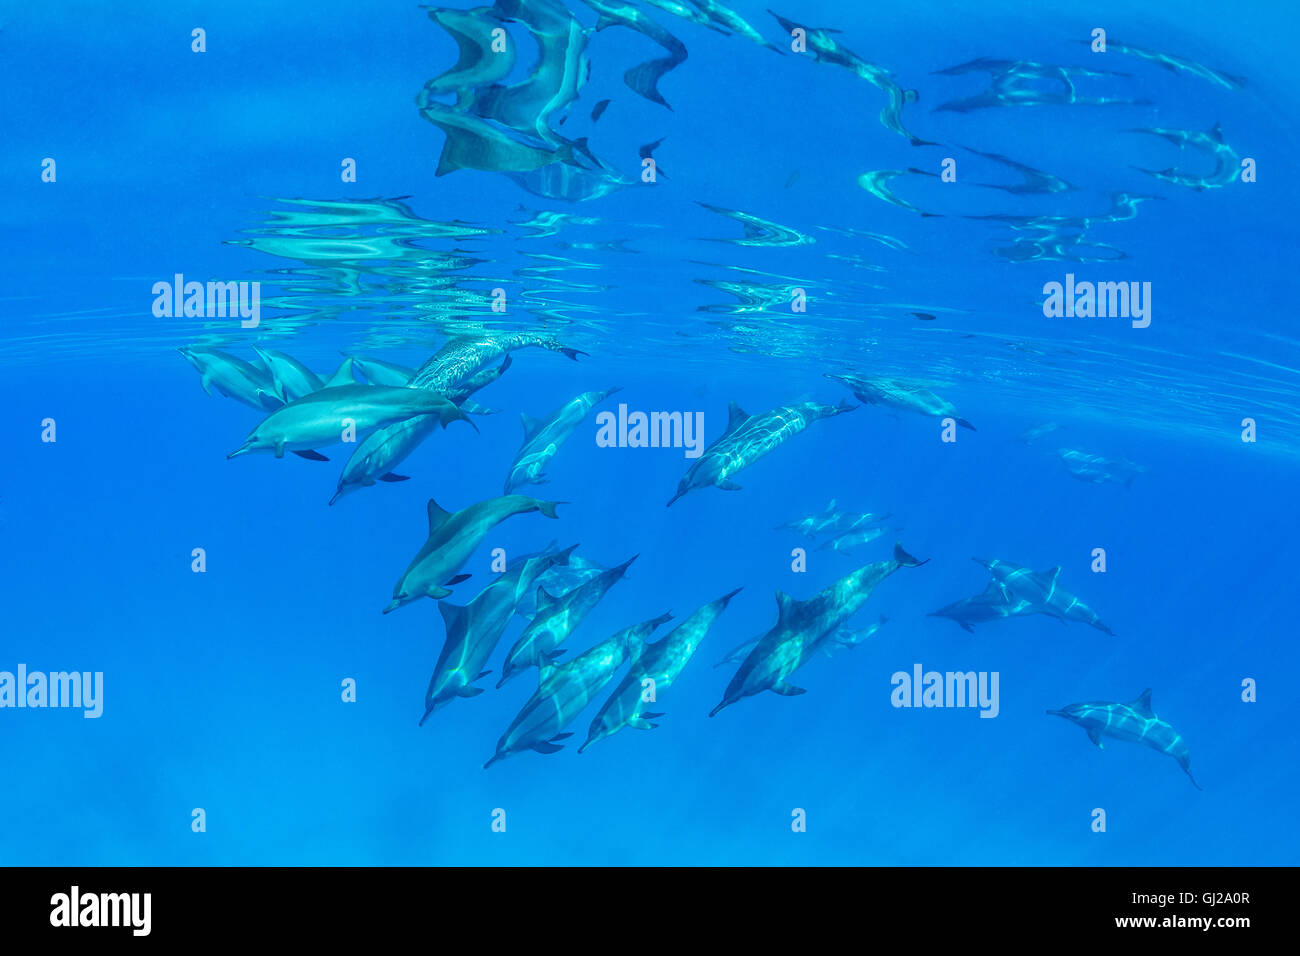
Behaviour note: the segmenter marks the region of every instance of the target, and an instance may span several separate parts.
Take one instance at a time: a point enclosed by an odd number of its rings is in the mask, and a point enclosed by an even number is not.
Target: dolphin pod
[[[790,684],[788,678],[804,665],[831,635],[842,627],[867,601],[879,583],[903,567],[914,568],[927,563],[908,554],[900,545],[895,546],[893,559],[863,566],[828,587],[812,598],[800,602],[781,591],[777,591],[778,621],[757,643],[745,658],[725,690],[722,700],[710,713],[711,717],[740,700],[768,690],[784,696],[795,696],[805,693],[804,689]]]
[[[540,666],[553,661],[565,652],[557,647],[578,627],[590,612],[625,574],[628,567],[637,559],[635,555],[624,563],[601,573],[559,597],[553,597],[539,586],[537,593],[537,614],[512,646],[506,657],[498,688],[531,666]]]
[[[577,718],[591,700],[611,681],[622,664],[640,653],[646,639],[654,630],[671,619],[672,614],[664,614],[623,630],[570,661],[556,665],[546,665],[542,669],[538,688],[500,739],[495,753],[484,765],[484,770],[500,759],[530,749],[543,754],[555,753],[563,747],[555,742],[572,735],[561,731]]]
[[[1071,704],[1057,710],[1047,710],[1047,714],[1061,717],[1083,728],[1091,741],[1100,749],[1104,749],[1103,738],[1134,742],[1172,756],[1198,790],[1202,789],[1191,774],[1188,747],[1181,735],[1168,723],[1157,716],[1151,708],[1151,689],[1146,689],[1133,701],[1126,703],[1100,701]]]
[[[1013,603],[1026,602],[1033,610],[1018,610],[1011,613],[1040,613],[1056,618],[1062,622],[1075,621],[1086,623],[1110,635],[1115,634],[1099,617],[1095,611],[1059,584],[1060,566],[1044,572],[1035,572],[1027,568],[996,559],[984,559],[976,557],[972,560],[989,570],[995,582],[1004,590],[1009,601]]]
[[[645,712],[646,694],[650,694],[649,701],[657,703],[659,693],[671,686],[681,674],[714,623],[740,589],[738,588],[698,609],[660,641],[644,646],[634,658],[627,674],[592,721],[587,739],[579,749],[580,753],[593,744],[628,726],[640,729],[653,729],[656,725],[650,721],[664,714]]]
[[[392,600],[382,611],[386,614],[423,596],[439,599],[451,593],[448,585],[467,579],[469,575],[460,576],[458,572],[486,536],[496,525],[514,515],[538,512],[549,518],[559,518],[556,510],[558,503],[517,495],[508,495],[479,502],[453,513],[444,510],[432,498],[427,503],[428,533],[426,540],[395,585]]]
[[[564,550],[527,558],[505,572],[481,591],[469,604],[461,606],[439,601],[439,607],[445,626],[446,637],[426,694],[424,715],[420,718],[420,726],[439,708],[457,697],[476,697],[482,690],[471,685],[491,672],[484,669],[506,628],[521,596],[528,593],[544,573],[554,566],[567,564],[575,545]]]
[[[844,404],[833,406],[807,402],[792,406],[783,406],[751,417],[733,401],[729,407],[729,420],[725,432],[705,449],[680,481],[676,494],[667,502],[668,507],[690,491],[712,485],[727,490],[737,490],[741,487],[730,478],[772,451],[816,421],[852,411],[856,406]]]

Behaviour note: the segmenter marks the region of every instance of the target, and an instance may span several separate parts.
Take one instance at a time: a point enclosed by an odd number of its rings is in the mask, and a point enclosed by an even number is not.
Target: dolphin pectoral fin
[[[547,662],[551,662],[557,659],[565,653],[565,649],[557,649],[555,650],[547,651],[543,653],[543,656]]]
[[[956,423],[960,426],[968,429],[972,431],[978,431],[973,424],[963,418],[957,418]]]
[[[283,458],[285,449],[283,441],[274,445],[274,455],[278,460]]]
[[[473,678],[474,682],[480,680],[486,677],[493,672],[490,670],[484,670]]]
[[[330,460],[327,457],[313,450],[296,450],[292,453],[307,460],[327,462]]]
[[[432,598],[439,599],[449,596],[452,592],[446,587],[435,585],[427,590],[427,595]]]
[[[733,491],[742,490],[741,486],[729,480],[724,480],[716,485],[717,487],[724,490]]]
[[[200,381],[201,385],[206,394],[210,396],[212,395],[212,391],[210,379],[207,375],[202,375]]]
[[[959,625],[966,631],[969,633],[974,633],[974,629],[968,622],[962,621],[958,621]]]
[[[657,713],[647,712],[639,715],[647,719],[657,719],[661,718],[665,716],[665,714],[661,712]]]
[[[484,692],[484,689],[470,686],[466,686],[457,691],[458,696],[466,698],[472,698]]]
[[[655,729],[658,725],[647,720],[642,715],[629,719],[628,726],[635,729],[646,730]]]
[[[790,684],[785,682],[782,682],[772,686],[771,690],[784,696],[797,696],[806,693],[805,689]]]
[[[399,482],[409,480],[409,476],[403,476],[390,472],[380,476],[378,480],[386,482]]]
[[[565,732],[557,734],[551,738],[550,737],[550,742],[566,739],[573,736],[573,732]]]
[[[1090,741],[1100,749],[1105,750],[1104,745],[1101,740],[1101,736],[1099,731],[1095,729],[1089,729],[1087,732]]]
[[[472,575],[467,573],[455,576],[444,583],[444,587],[450,587],[469,579]]]
[[[558,752],[563,749],[564,746],[552,744],[548,742],[540,742],[531,747],[535,751],[544,754],[550,754]]]

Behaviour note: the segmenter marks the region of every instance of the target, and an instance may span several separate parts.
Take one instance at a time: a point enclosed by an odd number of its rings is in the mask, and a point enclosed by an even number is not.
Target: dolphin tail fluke
[[[966,428],[972,431],[977,431],[974,425],[964,418],[957,418],[956,421],[959,426]]]
[[[549,501],[537,500],[538,510],[546,517],[556,519],[559,517],[556,510],[558,505],[565,504],[569,502]]]
[[[585,356],[590,354],[579,350],[570,348],[561,348],[560,351],[569,358],[574,361],[578,361],[578,356],[582,355]]]
[[[896,543],[894,550],[894,560],[898,562],[901,567],[918,567],[928,562],[931,559],[920,560],[911,555],[902,547],[901,543]]]

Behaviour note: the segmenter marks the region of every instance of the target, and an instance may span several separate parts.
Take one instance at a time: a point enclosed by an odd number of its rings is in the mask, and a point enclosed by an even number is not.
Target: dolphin
[[[284,403],[277,393],[270,373],[228,353],[216,349],[200,348],[179,348],[179,352],[201,374],[201,384],[205,392],[211,396],[214,387],[221,394],[262,412],[280,408]]]
[[[861,402],[875,404],[937,418],[951,417],[961,426],[974,431],[975,427],[968,421],[958,416],[955,406],[917,382],[879,378],[871,379],[849,374],[825,373],[825,377],[838,381],[847,386]]]
[[[1056,422],[1047,422],[1032,427],[1023,432],[1017,437],[1017,441],[1026,445],[1031,445],[1039,439],[1058,430],[1061,426]]]
[[[499,52],[492,49],[492,24],[504,26],[504,22],[492,7],[482,7],[465,10],[425,6],[428,16],[451,35],[458,47],[458,60],[451,68],[428,82],[425,87],[426,94],[433,95],[455,92],[458,96],[458,106],[468,106],[473,97],[474,89],[504,80],[511,74],[515,64],[514,43],[509,43]]]
[[[985,152],[962,146],[966,151],[1008,167],[1021,175],[1023,182],[1009,186],[996,184],[976,184],[988,188],[999,189],[1014,195],[1052,194],[1069,191],[1075,191],[1076,187],[1068,182],[1053,175],[1018,162],[998,153]]]
[[[1073,82],[1078,78],[1125,78],[1128,74],[1038,63],[1030,61],[1016,61],[980,58],[967,63],[933,72],[937,75],[958,75],[970,72],[986,72],[990,74],[990,86],[980,94],[964,99],[950,101],[935,107],[935,111],[967,112],[990,107],[1037,106],[1044,105],[1149,105],[1150,100],[1109,97],[1080,97]],[[1057,85],[1055,89],[1045,88],[1044,83]]]
[[[1104,749],[1102,737],[1139,743],[1150,748],[1170,755],[1177,761],[1197,789],[1202,790],[1190,772],[1189,751],[1186,743],[1170,724],[1157,716],[1151,708],[1151,690],[1146,688],[1136,700],[1127,703],[1099,701],[1070,704],[1060,710],[1047,710],[1046,714],[1060,716],[1083,728],[1091,741],[1100,749]]]
[[[572,735],[563,731],[613,678],[624,662],[635,657],[641,650],[647,637],[658,627],[673,617],[668,613],[625,629],[570,661],[559,665],[544,665],[539,686],[498,742],[496,753],[484,765],[484,769],[497,761],[529,749],[548,755],[563,748],[554,742]]]
[[[493,527],[511,516],[539,511],[548,518],[557,518],[557,503],[524,496],[511,495],[480,501],[454,513],[446,512],[431,498],[427,505],[429,532],[425,542],[394,587],[393,599],[382,611],[386,614],[425,595],[439,600],[451,593],[446,584],[456,583],[470,576],[457,573]]]
[[[257,346],[253,346],[253,350],[261,359],[271,373],[276,393],[286,404],[320,390],[325,385],[321,378],[297,360],[286,354]]]
[[[451,339],[417,370],[409,383],[412,387],[448,391],[492,362],[522,348],[537,347],[559,352],[576,361],[578,356],[586,353],[564,346],[552,337],[528,332],[516,332],[486,336],[481,338],[457,337]]]
[[[1044,572],[1034,572],[1030,569],[996,559],[984,559],[976,557],[974,561],[989,570],[997,584],[1001,585],[1012,602],[1026,601],[1033,609],[1015,613],[1042,613],[1064,622],[1075,621],[1086,623],[1110,635],[1115,634],[1090,607],[1059,585],[1060,566]]]
[[[1152,63],[1175,74],[1187,74],[1207,81],[1224,89],[1238,90],[1244,87],[1247,82],[1241,77],[1226,73],[1210,68],[1190,59],[1172,54],[1162,53],[1136,46],[1106,39],[1107,52],[1116,52],[1142,59]],[[1091,40],[1081,40],[1080,42],[1091,44]]]
[[[415,370],[404,366],[371,357],[349,356],[352,360],[355,367],[370,384],[391,386],[396,387],[408,385],[415,374]]]
[[[530,666],[540,666],[553,661],[565,652],[557,647],[580,625],[587,615],[625,574],[627,569],[636,559],[635,555],[622,564],[603,572],[574,589],[558,597],[553,597],[539,586],[537,593],[537,614],[517,639],[506,656],[498,688]]]
[[[570,400],[542,420],[532,418],[526,414],[521,415],[524,439],[507,476],[504,491],[508,494],[522,485],[547,483],[545,468],[564,442],[569,438],[591,409],[622,388],[612,387],[607,389],[586,392]]]
[[[889,528],[876,527],[859,530],[847,531],[825,541],[819,546],[818,550],[831,550],[838,553],[849,554],[858,548],[873,541],[882,536],[888,531],[893,532],[901,531],[901,528]]]
[[[720,703],[710,713],[711,718],[732,703],[767,690],[786,696],[802,695],[806,691],[789,683],[788,678],[807,662],[829,636],[840,629],[866,602],[881,581],[903,567],[918,567],[928,562],[916,559],[896,543],[893,559],[863,566],[826,588],[810,599],[798,601],[781,591],[777,591],[778,621],[756,644],[731,680]]]
[[[738,473],[807,428],[813,422],[852,411],[856,406],[845,403],[835,406],[807,402],[778,408],[751,416],[733,401],[729,407],[729,421],[726,429],[691,466],[679,483],[676,494],[667,502],[668,506],[692,490],[712,485],[727,490],[739,490],[739,486],[730,477]]]
[[[634,659],[628,672],[592,721],[587,739],[579,748],[579,754],[593,744],[629,726],[639,729],[652,729],[657,726],[650,720],[662,717],[662,713],[646,712],[643,697],[649,688],[653,688],[652,700],[657,703],[659,695],[677,680],[713,624],[726,608],[729,602],[742,589],[738,588],[699,608],[661,640],[644,646]]]
[[[991,581],[981,594],[959,600],[927,615],[950,618],[968,632],[975,632],[972,625],[1014,616],[1036,613],[1040,609],[1022,598],[1012,598],[1005,587],[997,581]]]
[[[416,100],[420,115],[443,131],[446,137],[435,173],[437,178],[465,168],[494,172],[535,170],[553,163],[576,161],[571,146],[558,147],[535,141],[525,141],[516,133],[490,121],[429,98],[422,93]]]
[[[1110,482],[1123,484],[1127,487],[1131,487],[1132,481],[1137,475],[1145,472],[1147,468],[1124,459],[1110,459],[1076,450],[1062,448],[1058,450],[1058,456],[1072,476],[1087,483],[1102,484]]]
[[[881,124],[909,141],[912,146],[939,145],[914,136],[902,126],[901,111],[904,104],[917,101],[918,95],[915,90],[905,90],[895,82],[888,71],[863,59],[854,52],[839,44],[832,34],[841,32],[833,29],[808,27],[782,17],[770,9],[766,11],[773,16],[788,34],[799,28],[804,31],[807,51],[818,62],[839,66],[872,83],[886,93],[889,99],[880,116]]]
[[[271,452],[280,459],[286,449],[298,454],[341,442],[345,422],[350,421],[358,434],[365,434],[375,428],[417,416],[432,417],[446,424],[454,420],[464,420],[477,429],[467,415],[446,399],[435,393],[405,388],[364,385],[347,385],[322,389],[275,410],[252,431],[241,446],[226,457],[233,458],[253,452]],[[320,455],[302,455],[320,459]]]
[[[832,499],[822,513],[795,520],[779,526],[777,530],[789,529],[797,532],[806,537],[814,539],[823,532],[842,534],[874,526],[892,516],[890,513],[880,514],[864,513],[856,514],[838,509],[836,500]]]
[[[355,361],[349,356],[345,356],[337,369],[329,378],[324,380],[322,387],[333,387],[357,384]]]
[[[871,637],[888,622],[888,617],[882,614],[877,621],[865,628],[857,629],[842,628],[830,635],[828,639],[822,643],[821,650],[828,657],[832,657],[836,650],[847,649],[851,650]],[[741,664],[756,646],[761,638],[753,638],[736,646],[714,665],[715,669],[728,664]]]
[[[456,698],[477,696],[483,690],[471,685],[491,672],[483,669],[507,627],[519,597],[530,592],[538,578],[552,566],[566,562],[576,545],[564,550],[531,558],[508,569],[466,605],[458,606],[440,600],[439,608],[445,623],[446,636],[425,696],[425,711],[420,720],[421,727],[431,714]]]
[[[713,23],[779,54],[784,54],[783,50],[763,38],[761,34],[740,15],[717,0],[689,0],[690,3],[698,9]]]
[[[722,34],[727,35],[729,31],[710,20],[704,13],[689,6],[681,0],[644,0],[650,5],[695,24]]]
[[[499,366],[482,369],[462,379],[448,391],[447,396],[453,403],[474,414],[488,414],[490,410],[485,410],[469,401],[470,396],[500,378],[511,367],[513,360],[508,353]]]

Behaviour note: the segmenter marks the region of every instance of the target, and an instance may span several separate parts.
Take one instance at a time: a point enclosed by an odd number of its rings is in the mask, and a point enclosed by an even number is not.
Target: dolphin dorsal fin
[[[525,413],[521,413],[521,421],[524,431],[524,437],[525,441],[531,440],[544,426],[545,423],[539,419],[534,418]]]
[[[735,401],[729,402],[729,418],[726,433],[730,433],[732,431],[750,417]]]
[[[555,604],[556,598],[547,592],[544,586],[539,585],[537,590],[535,603],[537,612],[539,616]]]
[[[1040,572],[1035,576],[1049,584],[1055,584],[1062,569],[1061,565],[1054,568]]]
[[[1147,713],[1153,713],[1151,705],[1151,696],[1152,690],[1149,688],[1143,691],[1133,703],[1134,708]]]
[[[791,596],[780,590],[776,590],[776,598],[778,605],[778,622],[783,621],[792,610],[796,602]]]
[[[451,514],[437,504],[434,499],[429,499],[427,506],[427,510],[429,525],[429,534],[431,535],[444,523],[450,518]]]

